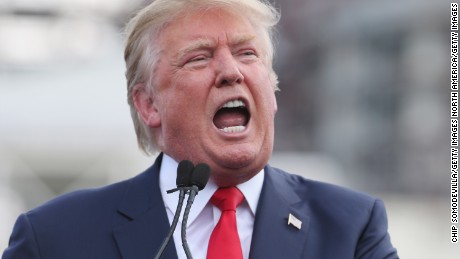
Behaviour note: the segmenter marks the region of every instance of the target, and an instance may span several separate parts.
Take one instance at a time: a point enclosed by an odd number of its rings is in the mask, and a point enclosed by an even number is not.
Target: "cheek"
[[[267,72],[262,80],[263,81],[262,83],[263,87],[261,87],[261,91],[264,92],[260,95],[264,96],[265,101],[269,107],[268,108],[275,113],[276,113],[277,109],[277,103],[274,89],[272,79],[269,73]]]
[[[207,86],[214,82],[214,72],[210,69],[206,68],[195,70],[182,68],[181,70],[175,72],[173,78],[172,76],[171,85],[172,85],[179,89],[182,88],[189,90],[192,90],[198,87]]]
[[[181,73],[181,74],[175,77],[171,85],[175,94],[174,98],[181,102],[179,105],[187,106],[190,109],[202,108],[205,104],[209,94],[210,90],[213,86],[212,82],[214,82],[210,73],[194,71],[189,72]]]
[[[272,102],[272,106],[275,113],[276,113],[278,107],[277,106],[277,102],[275,92],[272,86],[270,85],[268,92],[269,92],[271,101]]]
[[[271,123],[275,122],[274,121],[275,115],[277,111],[277,104],[276,99],[274,95],[271,95],[270,100],[266,102],[270,104],[267,107],[267,111],[269,115],[268,114],[270,122]]]
[[[264,86],[263,88],[259,89],[258,93],[258,97],[255,97],[256,104],[261,110],[261,114],[263,114],[265,122],[268,123],[272,123],[274,120],[275,115],[277,111],[277,104],[275,95],[272,88],[270,86],[266,87]]]
[[[203,115],[205,114],[208,94],[207,92],[207,88],[203,82],[199,80],[196,80],[182,76],[183,77],[177,77],[176,83],[171,85],[167,92],[163,101],[164,107],[164,119],[169,121],[175,124],[175,127],[186,127],[185,125],[192,127],[191,125],[197,125],[202,122]]]
[[[258,102],[257,104],[264,107],[264,109],[268,109],[275,112],[277,111],[277,105],[275,93],[273,89],[271,81],[268,76],[269,75],[261,74],[261,77],[257,78],[250,84],[254,86],[252,90],[255,101]]]

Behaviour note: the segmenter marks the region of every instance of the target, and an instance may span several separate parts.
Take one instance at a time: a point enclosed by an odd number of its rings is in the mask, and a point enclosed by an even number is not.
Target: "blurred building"
[[[449,2],[437,1],[351,1],[308,1],[286,0],[279,3],[282,11],[289,14],[283,16],[279,30],[280,38],[276,67],[280,77],[279,110],[277,128],[277,150],[291,150],[319,152],[336,160],[357,185],[370,190],[445,194],[448,168],[448,140],[447,136],[449,121],[449,62],[448,49],[450,38]]]

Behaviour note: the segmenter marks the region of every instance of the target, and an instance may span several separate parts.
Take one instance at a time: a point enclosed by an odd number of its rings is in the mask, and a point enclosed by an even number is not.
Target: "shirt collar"
[[[262,188],[264,180],[264,175],[265,173],[263,168],[261,171],[249,180],[245,182],[238,185],[237,186],[237,187],[243,194],[250,208],[253,215],[255,216],[258,203]]]
[[[160,188],[162,196],[166,209],[170,211],[174,215],[177,205],[179,191],[172,194],[167,194],[165,191],[176,188],[176,182],[178,162],[166,154],[164,154],[163,157],[160,170]],[[243,194],[253,215],[255,215],[264,180],[264,169],[249,180],[241,184],[237,185],[237,187]],[[204,189],[199,192],[195,199],[189,215],[188,225],[192,224],[208,203],[210,199],[218,187],[212,180],[209,180]],[[180,219],[185,209],[186,200],[185,200]]]

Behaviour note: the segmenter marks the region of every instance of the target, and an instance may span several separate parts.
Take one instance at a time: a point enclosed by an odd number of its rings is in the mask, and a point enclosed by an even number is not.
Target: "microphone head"
[[[191,186],[191,177],[195,167],[194,166],[192,162],[188,160],[182,160],[178,165],[177,169],[177,173],[176,184],[179,187],[186,187]]]
[[[191,179],[191,185],[195,185],[201,190],[205,187],[209,179],[211,171],[210,166],[204,163],[199,163],[195,168],[193,171]]]

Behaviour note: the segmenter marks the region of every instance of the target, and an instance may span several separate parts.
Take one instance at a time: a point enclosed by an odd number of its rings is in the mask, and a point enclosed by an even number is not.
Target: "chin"
[[[215,160],[217,162],[223,166],[232,169],[238,169],[243,168],[248,166],[256,160],[258,155],[260,155],[258,151],[251,147],[236,146],[234,147],[228,147],[217,150]]]
[[[241,182],[241,180],[245,181],[249,179],[260,171],[265,166],[268,161],[269,156],[259,150],[256,151],[252,150],[240,150],[228,152],[218,154],[218,158],[214,159],[216,170],[228,176],[234,177],[236,179]]]

